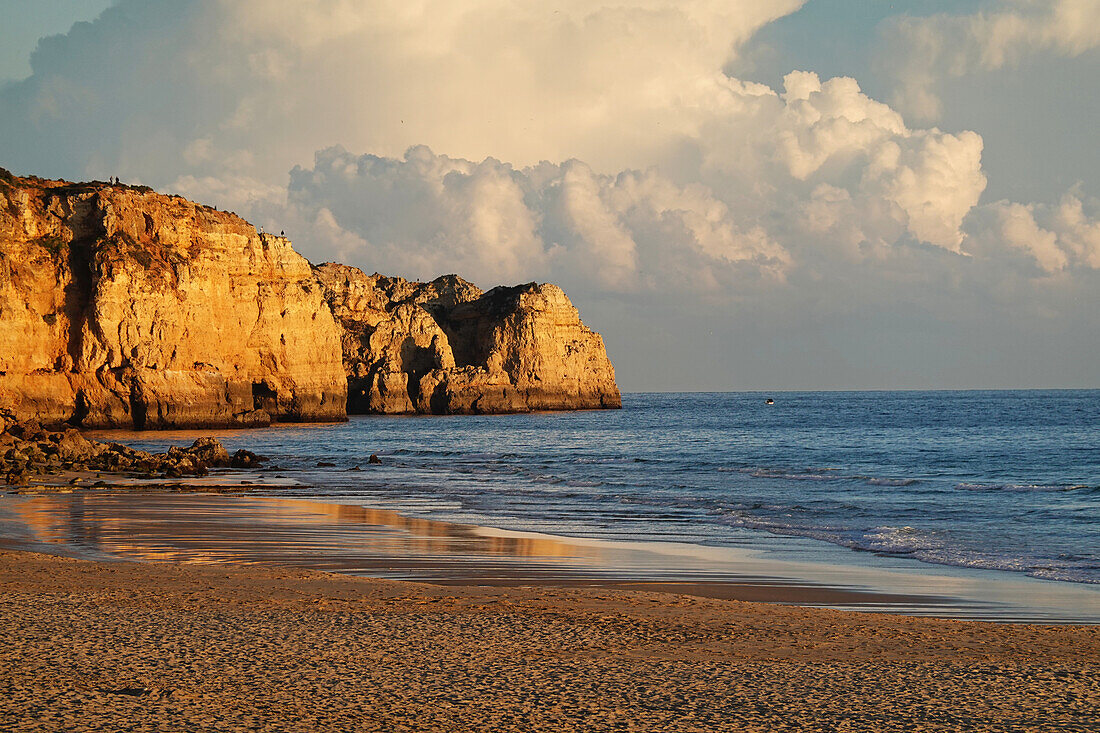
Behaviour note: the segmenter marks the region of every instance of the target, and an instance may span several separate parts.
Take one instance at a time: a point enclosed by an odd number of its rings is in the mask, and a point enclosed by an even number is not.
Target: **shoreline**
[[[71,557],[293,567],[448,586],[562,587],[668,591],[700,597],[962,619],[1025,623],[1100,623],[1100,593],[1092,587],[1023,577],[1003,578],[1003,573],[928,567],[887,570],[775,558],[759,551],[678,543],[588,539],[442,522],[318,498],[263,496],[260,482],[225,492],[225,479],[213,475],[195,481],[182,493],[166,493],[163,486],[0,497],[0,548],[45,552]],[[211,481],[212,488],[194,484]]]
[[[1035,463],[1018,452],[1003,466],[983,463],[983,457],[1017,445],[1003,422],[1019,400],[967,403],[992,422],[949,450],[935,443],[923,446],[921,429],[884,423],[877,407],[882,398],[849,400],[837,406],[845,416],[840,433],[813,422],[805,427],[818,437],[803,443],[794,413],[816,415],[835,398],[808,393],[770,409],[744,393],[722,393],[737,419],[720,418],[727,430],[715,432],[704,416],[712,399],[693,404],[687,394],[649,401],[628,394],[629,413],[522,415],[508,419],[414,420],[366,416],[343,425],[218,434],[222,440],[267,454],[316,491],[292,490],[288,494],[363,495],[363,503],[436,519],[572,536],[663,540],[767,549],[803,557],[825,556],[837,564],[879,567],[920,566],[915,572],[1002,572],[1004,578],[1032,577],[1079,584],[1097,581],[1096,564],[1080,506],[1096,495],[1095,463],[1080,462],[1053,441],[1057,431],[1044,430],[1028,439],[1059,457],[1053,464]],[[115,434],[101,439],[138,441],[134,445],[155,452],[176,441],[192,440],[194,434]],[[696,429],[723,448],[710,456],[691,441],[681,446],[665,424],[670,418],[685,435]],[[899,395],[898,410],[918,416],[941,406]],[[926,460],[942,448],[949,464],[968,467],[941,474]],[[1067,436],[1074,449],[1086,449],[1092,426]],[[560,431],[560,444],[544,445],[536,439],[545,430]],[[360,468],[368,452],[378,452],[386,465]],[[315,467],[314,444],[334,468]],[[1079,423],[1081,410],[1061,409],[1058,415]],[[1086,394],[1070,400],[1076,408],[1092,400]]]
[[[0,550],[0,633],[4,638],[0,675],[7,692],[0,704],[0,721],[9,731],[87,731],[118,727],[245,730],[328,729],[379,731],[504,731],[907,730],[1088,730],[1100,699],[1100,630],[1092,626],[983,623],[764,604],[633,590],[448,586],[365,578],[282,567],[86,561]]]

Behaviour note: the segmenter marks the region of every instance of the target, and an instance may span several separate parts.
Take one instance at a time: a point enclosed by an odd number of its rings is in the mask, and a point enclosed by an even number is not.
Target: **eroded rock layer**
[[[18,418],[87,426],[152,428],[266,424],[272,420],[339,420],[345,417],[346,381],[341,359],[341,334],[308,262],[284,238],[261,234],[239,217],[146,189],[99,183],[79,184],[15,177],[0,170],[0,406]]]
[[[367,274],[346,265],[326,264],[315,269],[328,302],[343,328],[343,359],[348,378],[350,413],[480,413],[621,407],[620,393],[601,337],[581,323],[577,310],[557,285],[531,283],[514,287],[500,287],[484,292],[453,274],[425,283]]]

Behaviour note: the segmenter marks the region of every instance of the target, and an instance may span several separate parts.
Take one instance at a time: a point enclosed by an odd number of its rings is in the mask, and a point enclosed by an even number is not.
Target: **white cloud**
[[[427,277],[454,270],[486,284],[534,279],[554,280],[584,288],[627,292],[668,289],[692,284],[710,290],[747,277],[781,279],[790,258],[760,227],[741,227],[727,207],[701,185],[678,186],[655,171],[626,171],[616,176],[601,175],[576,159],[557,165],[545,163],[519,171],[492,158],[479,163],[437,155],[421,145],[410,149],[402,159],[353,155],[337,147],[318,152],[313,169],[293,171],[286,216],[302,231],[297,241],[315,258],[335,255],[360,266]]]
[[[998,227],[996,231],[1005,244],[1027,251],[1032,255],[1040,268],[1047,272],[1053,272],[1065,269],[1068,259],[1057,243],[1057,235],[1053,232],[1040,228],[1034,218],[1034,208],[1014,203],[1007,203],[995,208]]]
[[[287,205],[272,195],[254,209],[269,226],[287,227],[307,254],[316,259],[342,259],[366,268],[422,277],[454,270],[485,284],[533,279],[554,280],[579,293],[688,291],[737,297],[762,285],[784,283],[792,273],[836,272],[836,262],[878,263],[884,277],[898,276],[912,264],[911,245],[925,244],[954,255],[968,253],[990,266],[1030,267],[1012,252],[1042,252],[1043,241],[986,207],[976,208],[986,180],[981,167],[982,138],[973,132],[947,133],[934,129],[910,129],[893,109],[866,96],[852,78],[821,79],[807,71],[787,76],[783,91],[723,78],[705,83],[707,105],[696,110],[694,167],[680,165],[673,176],[656,167],[606,174],[577,159],[518,168],[490,157],[479,162],[436,154],[425,146],[412,147],[400,158],[328,148],[316,154],[313,168],[293,171]],[[1060,266],[1049,251],[1042,255],[1042,267]],[[1066,265],[1080,266],[1088,258],[1078,257]]]
[[[942,134],[932,131],[918,134],[908,138],[909,146],[884,146],[871,168],[874,172],[866,184],[880,190],[884,198],[897,204],[908,216],[908,229],[916,239],[957,252],[963,240],[960,228],[964,218],[978,201],[986,182],[980,163],[982,144],[981,137],[970,131],[958,135]]]
[[[168,186],[160,189],[167,193],[177,194],[198,202],[216,202],[220,208],[246,215],[274,205],[279,206],[285,201],[286,187],[249,177],[222,173],[218,176],[211,175],[201,176],[186,175],[178,178]]]
[[[942,103],[936,90],[941,80],[980,71],[990,71],[1017,66],[1026,59],[1045,54],[1063,57],[1076,57],[1100,46],[1100,0],[1000,0],[992,9],[965,15],[940,14],[924,17],[898,16],[887,24],[880,62],[889,68],[898,85],[891,100],[901,110],[925,120],[936,120],[942,113]]]
[[[1100,270],[1100,203],[1094,199],[1090,201],[1088,214],[1084,202],[1079,193],[1072,192],[1064,196],[1057,207],[1048,207],[1047,212],[1051,227],[1058,235],[1058,240],[1071,259],[1087,267]]]
[[[337,147],[319,152],[313,170],[295,169],[291,175],[289,209],[309,222],[319,215],[329,237],[335,231],[355,233],[378,261],[423,275],[445,271],[474,271],[497,282],[522,279],[526,270],[539,268],[547,255],[535,231],[537,222],[524,202],[524,194],[511,168],[490,159],[478,164],[465,160],[434,155],[427,147],[410,148],[403,160],[367,156],[355,157]]]
[[[1084,200],[1078,192],[1070,191],[1055,205],[1029,204],[1001,201],[984,207],[974,215],[972,223],[973,232],[966,239],[975,251],[994,257],[1005,247],[1012,248],[1027,256],[1042,273],[1053,274],[1073,268],[1100,269],[1100,202]]]
[[[957,253],[963,238],[959,225],[977,203],[987,181],[981,169],[982,138],[974,132],[945,133],[935,129],[908,129],[899,113],[862,93],[856,80],[840,77],[823,82],[813,73],[799,71],[785,77],[783,93],[729,79],[718,88],[697,139],[703,161],[700,176],[729,203],[741,210],[787,211],[798,207],[823,186],[846,191],[848,196],[868,218],[879,219],[889,209],[889,215],[913,238]]]

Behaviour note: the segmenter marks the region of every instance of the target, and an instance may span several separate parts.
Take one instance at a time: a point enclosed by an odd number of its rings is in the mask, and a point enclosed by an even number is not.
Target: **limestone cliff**
[[[150,428],[257,425],[278,421],[341,420],[348,413],[465,413],[620,407],[620,397],[601,337],[583,325],[575,308],[557,286],[531,284],[485,292],[453,275],[418,284],[331,263],[315,269],[283,237],[263,234],[235,215],[142,188],[98,183],[75,184],[14,176],[0,168],[0,412],[49,425]]]
[[[457,276],[447,275],[426,284],[364,273],[356,268],[327,263],[315,269],[334,314],[344,328],[343,357],[349,388],[348,409],[353,413],[474,413],[621,407],[621,398],[601,337],[581,323],[578,312],[559,287],[545,283],[495,288],[485,293]]]
[[[97,427],[119,426],[148,428],[267,424],[271,420],[337,420],[345,417],[346,381],[340,355],[341,334],[308,263],[284,238],[261,234],[239,217],[146,189],[99,183],[79,184],[15,177],[0,169],[0,406],[20,418]]]

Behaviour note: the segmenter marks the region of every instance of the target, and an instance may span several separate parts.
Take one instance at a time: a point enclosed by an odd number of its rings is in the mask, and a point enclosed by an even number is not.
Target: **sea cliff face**
[[[1,175],[0,180],[0,407],[21,418],[86,426],[153,428],[267,424],[272,420],[340,420],[345,416],[346,384],[340,357],[341,335],[307,261],[292,249],[287,239],[261,234],[239,217],[145,189],[103,184],[77,184]]]
[[[349,386],[349,413],[488,413],[621,407],[621,398],[601,336],[582,324],[578,312],[558,286],[532,283],[513,287],[499,287],[486,292],[452,274],[423,284],[364,272],[344,265],[326,264],[315,269],[327,299],[344,330],[343,355]]]
[[[20,420],[37,420],[49,425],[151,428],[266,425],[273,421],[339,421],[351,413],[461,413],[620,407],[619,391],[600,336],[584,326],[565,294],[557,286],[530,284],[484,292],[453,274],[428,283],[415,283],[332,264],[314,268],[282,237],[262,233],[235,215],[142,188],[96,183],[79,184],[13,176],[0,168],[0,411]]]

